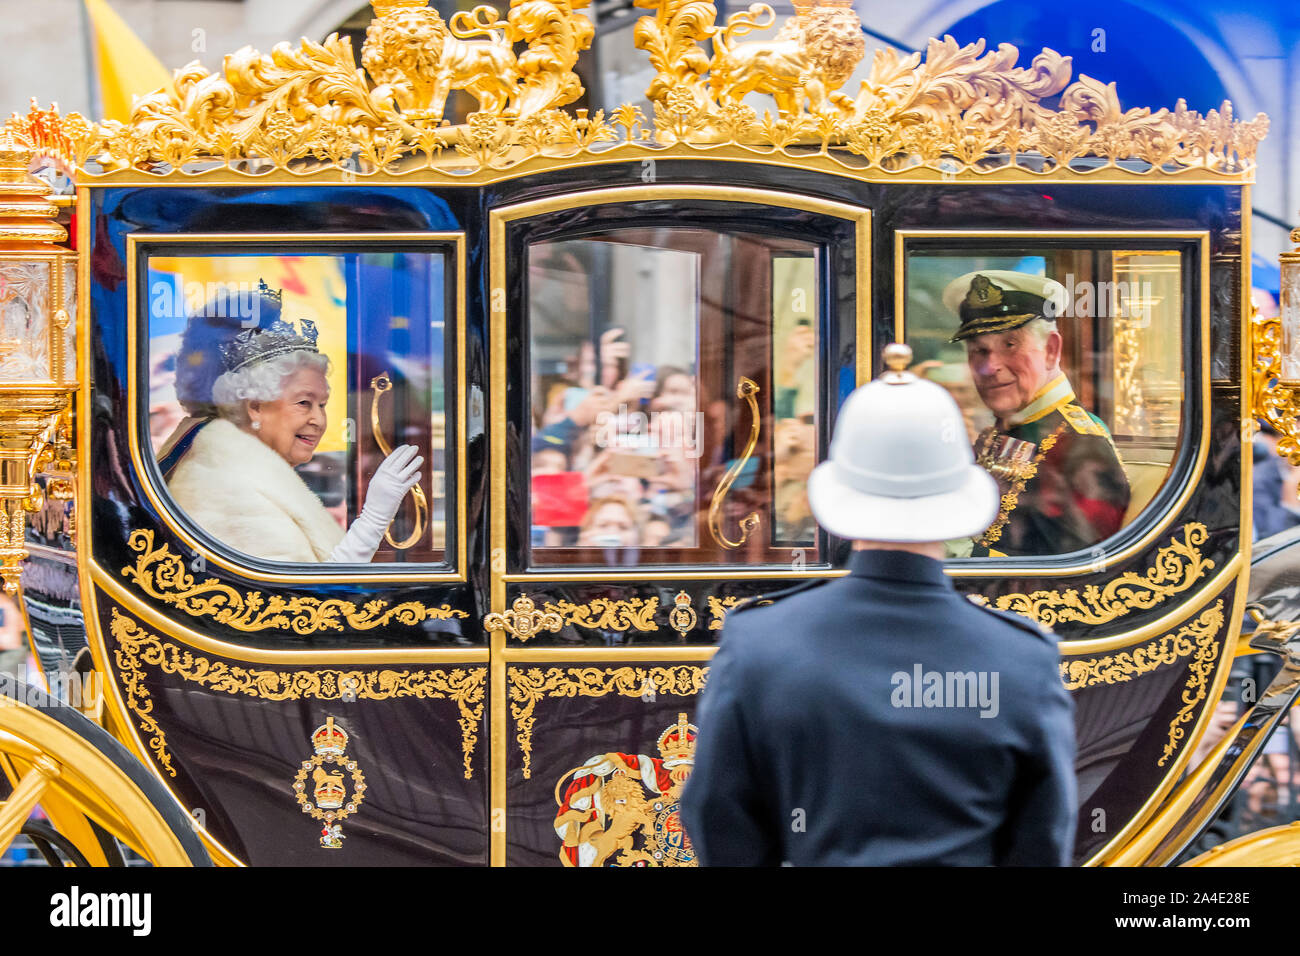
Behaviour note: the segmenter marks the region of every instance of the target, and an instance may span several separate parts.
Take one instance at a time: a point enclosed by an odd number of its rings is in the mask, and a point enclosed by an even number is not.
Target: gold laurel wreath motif
[[[140,554],[134,566],[123,567],[121,573],[136,584],[144,593],[195,617],[211,617],[220,624],[245,632],[273,629],[290,630],[297,634],[308,635],[324,630],[365,630],[394,625],[413,626],[429,619],[469,618],[468,612],[449,606],[429,607],[420,602],[410,601],[393,606],[382,600],[367,601],[360,609],[354,603],[338,598],[319,599],[305,596],[284,597],[274,593],[265,598],[261,591],[244,593],[211,577],[200,582],[187,571],[184,561],[165,544],[154,547],[154,531],[141,529],[132,532],[128,540],[129,547]]]
[[[488,666],[429,670],[344,670],[331,668],[285,671],[244,666],[208,658],[155,636],[113,606],[109,630],[116,642],[113,656],[122,675],[127,706],[135,714],[144,733],[153,735],[148,743],[158,761],[171,776],[176,776],[164,735],[153,715],[153,702],[145,684],[146,666],[216,692],[273,701],[315,699],[320,700],[353,699],[378,701],[407,698],[452,700],[458,707],[465,779],[472,779],[472,760],[483,716]]]
[[[1073,691],[1092,686],[1126,683],[1162,667],[1173,665],[1192,655],[1187,681],[1182,694],[1183,705],[1169,725],[1167,742],[1157,764],[1163,767],[1186,734],[1183,725],[1192,720],[1197,708],[1205,698],[1221,645],[1218,639],[1225,621],[1224,601],[1221,599],[1175,631],[1142,645],[1103,657],[1066,659],[1060,665],[1061,676],[1067,690]]]
[[[726,145],[756,156],[780,156],[806,165],[882,177],[920,171],[939,176],[1085,176],[1121,167],[1128,174],[1158,177],[1194,170],[1244,181],[1253,176],[1258,145],[1269,129],[1266,115],[1239,122],[1229,102],[1203,115],[1178,102],[1174,109],[1122,108],[1115,86],[1082,76],[1071,85],[1071,59],[1046,48],[1021,67],[1016,47],[931,39],[924,55],[879,49],[858,89],[840,92],[866,52],[859,18],[850,5],[832,0],[801,2],[773,36],[743,38],[777,25],[771,8],[761,2],[717,24],[717,8],[706,0],[637,0],[651,15],[638,18],[633,39],[655,72],[644,97],[654,105],[651,120],[631,101],[610,111],[562,110],[585,93],[574,67],[595,33],[590,18],[579,12],[590,0],[529,0],[501,14],[491,8],[458,13],[447,24],[432,7],[378,2],[363,46],[359,71],[350,39],[332,35],[323,42],[280,43],[267,55],[247,47],[225,58],[222,70],[213,74],[196,61],[176,71],[167,87],[137,99],[129,122],[91,122],[78,114],[34,108],[8,123],[42,150],[93,177],[130,169],[158,176],[212,173],[256,179],[268,175],[403,176],[431,170],[452,182],[482,171],[510,169],[541,156],[556,161],[602,153],[619,160],[641,159],[677,145],[700,150]],[[464,124],[443,126],[448,93],[468,90],[479,102]],[[759,114],[744,99],[750,90],[771,96],[777,109]]]
[[[516,739],[523,757],[523,778],[531,779],[532,736],[535,720],[534,711],[539,701],[548,698],[602,697],[611,694],[629,698],[663,694],[686,697],[698,695],[705,686],[708,668],[694,665],[666,665],[651,667],[616,667],[531,668],[511,667],[506,670],[511,714],[516,726]]]
[[[1050,628],[1062,623],[1104,624],[1137,610],[1147,610],[1188,589],[1209,570],[1215,566],[1215,562],[1204,557],[1198,547],[1208,539],[1207,526],[1198,522],[1188,522],[1181,530],[1182,538],[1172,537],[1169,544],[1158,551],[1153,566],[1144,573],[1126,572],[1101,586],[1089,585],[1081,590],[1042,590],[1029,593],[1008,593],[990,601],[981,601],[999,609],[1014,611]]]

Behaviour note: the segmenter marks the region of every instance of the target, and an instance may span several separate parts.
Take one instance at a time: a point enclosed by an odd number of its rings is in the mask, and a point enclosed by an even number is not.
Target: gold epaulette
[[[1110,437],[1104,426],[1100,424],[1080,406],[1073,404],[1062,405],[1060,411],[1066,421],[1078,434],[1092,435]]]

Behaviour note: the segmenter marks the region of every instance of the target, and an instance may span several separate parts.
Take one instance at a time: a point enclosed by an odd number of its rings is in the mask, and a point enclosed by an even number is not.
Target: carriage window
[[[906,260],[905,339],[913,347],[916,371],[948,388],[962,409],[977,460],[997,479],[1002,496],[998,518],[979,536],[947,544],[952,557],[1019,556],[1061,554],[1092,548],[1131,522],[1153,498],[1170,472],[1182,429],[1182,374],[1185,256],[1178,250],[1105,248],[988,248],[977,250],[910,250]]]
[[[275,562],[442,563],[447,545],[448,490],[446,320],[454,311],[451,252],[282,253],[282,244],[274,254],[222,250],[222,254],[155,254],[148,256],[141,293],[147,325],[148,431],[152,449],[174,503],[196,525],[234,551]],[[425,459],[416,484],[413,466],[402,467],[405,444]]]
[[[816,460],[819,413],[818,247],[810,242],[756,234],[688,228],[626,228],[591,238],[533,243],[528,247],[528,311],[531,342],[531,544],[534,563],[607,566],[701,563],[790,564],[792,552],[817,561],[817,532],[807,505],[806,480]]]

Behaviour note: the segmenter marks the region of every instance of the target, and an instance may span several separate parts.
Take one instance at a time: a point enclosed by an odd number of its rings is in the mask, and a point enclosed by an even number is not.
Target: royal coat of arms
[[[659,757],[613,752],[596,755],[561,777],[556,786],[557,814],[553,825],[562,842],[560,861],[569,867],[634,866],[695,866],[694,852],[682,824],[679,808],[681,791],[692,770],[697,730],[681,712],[676,723],[665,730],[657,742]]]
[[[303,812],[322,823],[320,842],[321,848],[338,849],[343,847],[342,820],[355,813],[365,797],[366,786],[363,775],[356,762],[347,756],[348,734],[335,724],[331,715],[325,724],[317,728],[312,735],[313,756],[301,763],[293,785],[294,792]],[[348,799],[344,773],[350,774],[353,796]],[[312,777],[313,788],[310,797],[306,791],[308,774]],[[327,764],[339,768],[331,771],[326,769]]]

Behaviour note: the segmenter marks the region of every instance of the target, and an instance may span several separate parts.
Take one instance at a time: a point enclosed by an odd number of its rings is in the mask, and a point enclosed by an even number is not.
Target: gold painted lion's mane
[[[866,47],[858,16],[851,8],[829,7],[816,7],[787,22],[793,26],[797,20],[800,28],[801,49],[808,61],[823,71],[828,89],[835,89],[848,80],[865,54]]]
[[[448,28],[436,11],[431,8],[406,9],[374,20],[368,27],[362,50],[362,64],[376,84],[386,84],[397,90],[409,89],[413,86],[432,83],[435,77],[438,60],[449,33]]]

